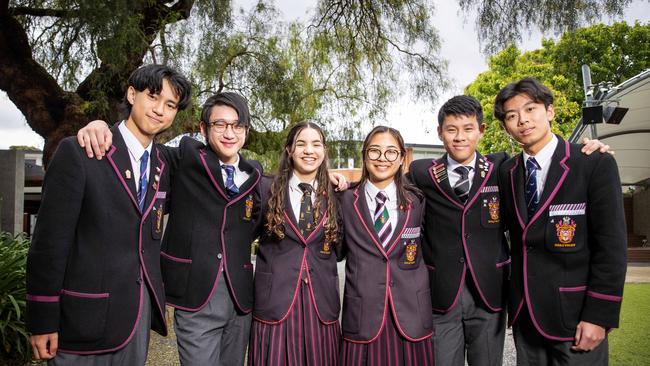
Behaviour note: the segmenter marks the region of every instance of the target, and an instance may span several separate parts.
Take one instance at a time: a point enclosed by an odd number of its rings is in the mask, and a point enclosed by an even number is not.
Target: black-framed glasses
[[[235,134],[243,134],[246,130],[246,126],[242,125],[239,121],[235,120],[229,124],[226,120],[214,120],[216,121],[211,121],[206,124],[217,133],[224,133],[229,125],[232,129]]]
[[[392,162],[398,159],[400,155],[400,151],[393,149],[388,149],[382,152],[379,148],[370,148],[366,150],[366,157],[370,160],[376,161],[380,159],[382,154],[387,162]]]

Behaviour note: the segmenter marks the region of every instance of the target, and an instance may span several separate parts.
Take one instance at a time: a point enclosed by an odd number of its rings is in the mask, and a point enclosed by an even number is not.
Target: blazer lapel
[[[211,149],[205,147],[199,151],[199,155],[203,166],[210,180],[217,191],[222,197],[228,201],[231,199],[225,192],[225,187],[221,171],[221,167],[219,164],[219,160],[217,156]]]
[[[446,162],[447,160],[447,154],[445,154],[439,159],[434,161],[432,166],[430,167],[429,172],[431,178],[434,184],[443,195],[448,200],[453,204],[463,209],[464,205],[460,201],[453,190],[449,182]]]
[[[527,216],[527,209],[524,192],[525,182],[525,176],[523,160],[523,155],[521,152],[515,159],[515,163],[509,172],[511,189],[511,192],[503,193],[512,195],[516,213],[520,227],[524,228],[529,220]]]
[[[150,211],[151,207],[150,207],[155,198],[160,187],[160,178],[161,178],[165,168],[165,164],[161,158],[159,150],[156,147],[155,142],[152,147],[151,156],[156,158],[150,159],[149,174],[147,193],[146,194],[144,208],[144,215]]]
[[[285,230],[285,234],[290,233],[294,240],[297,240],[305,245],[309,242],[316,232],[321,229],[324,224],[325,220],[327,220],[327,214],[325,213],[322,214],[318,222],[314,222],[313,230],[309,234],[307,237],[303,237],[298,228],[298,221],[293,211],[290,199],[289,187],[287,187],[285,193],[285,210],[284,212],[286,223],[285,229],[287,226],[292,230]],[[327,206],[327,201],[323,200],[321,203],[321,210],[325,210]]]
[[[475,197],[480,191],[489,177],[492,173],[491,164],[486,158],[477,152],[476,153],[476,160],[474,168],[474,175],[468,198],[468,204],[465,206],[469,207],[473,201]]]
[[[407,223],[410,216],[411,206],[409,205],[406,210],[398,209],[398,218],[396,227],[395,227],[389,243],[390,243],[386,251],[388,255],[395,247]]]
[[[120,181],[123,188],[130,198],[138,212],[139,210],[139,205],[138,205],[135,197],[137,196],[136,189],[135,177],[128,150],[119,130],[117,127],[112,127],[112,132],[114,137],[112,146],[107,154],[108,161],[117,177]]]
[[[569,143],[565,141],[558,136],[558,143],[554,152],[549,169],[540,201],[536,213],[530,221],[531,223],[538,218],[554,198],[558,190],[562,185],[569,171],[569,167],[565,163],[570,156]]]
[[[385,256],[386,252],[380,242],[376,231],[374,228],[374,223],[372,219],[371,220],[372,215],[369,211],[367,203],[365,196],[365,185],[360,185],[356,187],[354,192],[355,200],[353,204],[355,212],[363,226],[368,235],[371,239],[377,248],[378,248]]]

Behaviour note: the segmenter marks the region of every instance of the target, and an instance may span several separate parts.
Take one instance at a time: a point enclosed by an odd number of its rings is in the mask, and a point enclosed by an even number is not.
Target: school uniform
[[[507,157],[505,153],[500,153],[484,156],[476,152],[473,160],[466,166],[462,166],[447,154],[436,160],[415,160],[409,168],[409,178],[424,193],[426,200],[423,253],[429,274],[434,324],[434,338],[436,363],[440,365],[464,365],[466,352],[469,365],[501,365],[505,332],[505,304],[510,258],[500,213],[501,192],[498,187],[498,168]],[[460,176],[461,169],[465,169],[465,176]]]
[[[181,363],[187,365],[220,364],[230,365],[243,364],[250,327],[250,314],[253,302],[253,266],[251,262],[251,246],[260,217],[260,196],[257,188],[262,169],[258,162],[246,160],[240,156],[236,166],[225,166],[208,146],[187,137],[182,139],[178,148],[165,150],[165,156],[171,167],[172,196],[169,220],[162,245],[161,260],[167,300],[170,305],[175,308],[175,326]]]
[[[292,176],[285,191],[284,238],[280,239],[275,235],[265,231],[261,236],[259,250],[256,260],[255,285],[255,301],[248,359],[251,365],[337,365],[340,339],[340,328],[338,320],[340,309],[339,284],[337,268],[337,250],[336,243],[325,242],[325,225],[331,218],[325,213],[328,197],[314,197],[317,186],[310,184],[314,191],[307,197],[299,187],[300,182],[296,176]],[[311,201],[313,206],[319,198],[321,217],[307,223],[307,227],[300,226],[305,214],[301,209],[302,199]],[[271,182],[271,178],[264,178],[262,190],[268,198]],[[269,206],[265,203],[265,213]]]
[[[408,194],[412,202],[409,206],[398,206],[394,183],[381,193],[381,199],[377,194],[379,190],[370,183],[365,183],[341,193],[340,200],[344,233],[344,244],[347,255],[345,288],[342,317],[343,341],[340,362],[345,365],[433,365],[433,352],[430,339],[432,334],[431,299],[427,271],[422,258],[421,226],[425,204],[414,195]],[[383,203],[387,209],[383,215],[381,207]],[[386,214],[393,218],[392,222],[385,219]],[[390,222],[389,233],[383,232]],[[374,205],[369,205],[369,200],[375,200]]]
[[[503,187],[503,206],[512,244],[512,274],[509,303],[509,316],[514,332],[519,364],[549,363],[579,365],[607,363],[607,340],[591,352],[570,352],[578,322],[584,321],[602,326],[608,330],[618,327],[620,309],[626,269],[626,237],[620,181],[614,158],[608,154],[585,155],[580,152],[581,147],[554,136],[553,140],[535,156],[538,167],[530,170],[536,175],[526,173],[529,157],[520,154],[501,165],[500,176]],[[530,194],[538,193],[538,203],[529,215],[526,195],[532,181],[536,182],[536,189],[529,189]]]
[[[114,143],[103,161],[88,158],[72,136],[62,140],[49,166],[45,177],[41,206],[27,260],[27,330],[34,335],[58,332],[59,350],[51,365],[72,364],[113,363],[120,359],[133,365],[145,364],[150,328],[163,335],[167,334],[164,313],[165,300],[159,260],[162,231],[162,219],[169,182],[168,169],[156,144],[148,146],[146,160],[142,160],[137,167],[133,166],[125,139],[135,139],[134,135],[124,136],[118,127],[113,127]],[[136,142],[136,150],[146,151]],[[144,159],[140,154],[134,160]]]

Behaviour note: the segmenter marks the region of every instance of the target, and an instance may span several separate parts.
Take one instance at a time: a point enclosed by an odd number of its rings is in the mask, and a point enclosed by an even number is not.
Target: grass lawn
[[[650,284],[645,283],[643,284],[626,284],[624,290],[624,297],[622,305],[620,324],[620,328],[615,330],[609,335],[610,349],[610,365],[615,366],[644,366],[650,364]]]

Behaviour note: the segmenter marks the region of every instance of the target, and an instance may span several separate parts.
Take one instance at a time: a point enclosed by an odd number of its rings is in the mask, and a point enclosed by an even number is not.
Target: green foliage
[[[0,342],[2,347],[0,354],[16,359],[29,360],[31,349],[25,327],[26,289],[25,285],[26,261],[29,245],[29,241],[21,235],[14,236],[3,231],[0,235]]]
[[[465,93],[476,97],[481,103],[484,109],[486,129],[485,134],[479,145],[479,150],[483,153],[503,151],[513,154],[520,150],[519,146],[507,136],[500,123],[493,115],[493,104],[498,91],[507,84],[527,76],[533,76],[549,87],[554,93],[556,115],[552,125],[553,131],[566,138],[570,135],[581,116],[581,107],[584,100],[581,71],[581,64],[588,64],[591,68],[593,82],[608,81],[618,84],[642,71],[650,66],[650,43],[641,41],[650,39],[650,24],[629,26],[625,23],[616,23],[610,26],[600,24],[564,34],[559,41],[544,40],[541,49],[522,53],[512,45],[490,58],[488,71],[482,73],[465,89]]]

